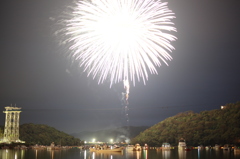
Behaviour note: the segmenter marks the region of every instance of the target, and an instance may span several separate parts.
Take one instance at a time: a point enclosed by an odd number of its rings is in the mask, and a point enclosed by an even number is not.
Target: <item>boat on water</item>
[[[36,144],[36,145],[29,147],[32,149],[45,149],[47,147],[45,146]]]
[[[139,145],[141,144],[137,144],[133,147],[133,151],[141,151],[142,149],[143,148]]]
[[[170,150],[171,148],[170,144],[166,142],[162,144],[162,150]]]
[[[206,146],[205,148],[206,150],[210,150],[211,148],[211,146]]]
[[[185,150],[186,146],[187,146],[185,141],[182,137],[179,141],[178,148],[180,150]]]
[[[131,151],[133,151],[134,145],[127,145],[125,149]]]
[[[96,148],[92,147],[94,148],[89,148],[90,152],[122,152],[123,150],[123,148],[122,147],[112,148],[113,149],[109,148],[103,149],[105,148],[101,149],[102,148]]]
[[[24,145],[20,145],[22,146],[18,145],[14,147],[14,149],[19,149],[23,150],[24,148],[24,150],[29,148]]]
[[[146,143],[143,147],[143,150],[148,150],[149,148],[147,144]]]
[[[47,146],[47,150],[60,150],[61,148],[61,146],[59,145],[55,146],[54,142],[52,142],[50,146]]]
[[[191,147],[187,147],[186,145],[185,150],[186,151],[191,151]]]
[[[198,146],[199,151],[200,150],[203,150],[205,148],[203,147],[205,146],[202,145]]]
[[[225,144],[223,147],[223,150],[227,150],[231,151],[232,149],[232,148],[229,144]]]
[[[215,150],[219,150],[221,148],[220,145],[216,144],[215,144],[214,148]]]

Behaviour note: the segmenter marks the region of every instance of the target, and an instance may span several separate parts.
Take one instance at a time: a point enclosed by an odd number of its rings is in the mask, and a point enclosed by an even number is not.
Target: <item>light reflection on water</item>
[[[170,158],[170,151],[172,150],[162,150],[162,157],[165,158]]]
[[[122,156],[124,154],[121,152],[107,152],[103,153],[95,152],[89,152],[88,154],[86,153],[85,154],[84,158],[87,158],[88,155],[88,158],[88,159],[92,158],[90,159],[106,159],[104,158],[109,159],[114,159],[114,156],[118,156],[118,155]],[[84,152],[88,152],[86,151]]]
[[[178,153],[179,159],[185,159],[186,157],[186,155],[187,151],[183,150],[178,150]]]
[[[148,150],[143,150],[144,159],[148,159]],[[139,152],[140,154],[140,151]]]
[[[240,159],[240,152],[236,153],[232,151],[218,150],[197,150],[197,149],[189,151],[179,150],[176,149],[172,150],[163,150],[159,149],[159,150],[154,149],[154,150],[131,151],[124,150],[122,153],[120,152],[103,153],[95,152],[90,152],[87,150],[82,150],[75,148],[76,149],[58,150],[18,150],[4,149],[0,149],[0,158],[3,159],[156,159],[211,159],[213,158],[218,159]]]
[[[25,155],[25,150],[20,150],[16,151],[8,149],[3,149],[1,150],[0,148],[0,158],[3,159],[24,159]]]

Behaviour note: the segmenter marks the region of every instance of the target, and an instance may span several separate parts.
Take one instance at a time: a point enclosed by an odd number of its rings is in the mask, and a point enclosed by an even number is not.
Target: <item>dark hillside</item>
[[[141,133],[130,141],[134,144],[139,143],[142,145],[147,142],[150,146],[160,146],[164,142],[168,142],[173,145],[177,145],[180,138],[186,139],[187,144],[193,146],[204,145],[227,144],[233,144],[240,145],[240,102],[238,102],[234,104],[227,104],[224,109],[220,109],[208,111],[204,111],[199,113],[195,113],[191,111],[180,113],[172,117],[170,117],[159,123],[153,126]]]
[[[20,140],[24,141],[29,144],[49,145],[53,142],[57,145],[68,146],[76,145],[80,145],[81,143],[80,139],[74,138],[74,137],[67,134],[52,127],[45,125],[39,124],[35,124],[29,123],[31,124],[26,124],[20,125],[20,130],[19,128],[20,134]]]

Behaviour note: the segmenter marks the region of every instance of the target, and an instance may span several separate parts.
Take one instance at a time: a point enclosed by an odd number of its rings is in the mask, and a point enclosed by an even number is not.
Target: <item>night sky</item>
[[[110,88],[108,81],[100,85],[80,69],[66,57],[66,48],[58,45],[58,37],[54,36],[56,17],[63,11],[65,7],[72,4],[72,0],[13,0],[11,1],[1,1],[1,17],[0,86],[0,107],[3,112],[5,106],[13,105],[22,108],[20,124],[29,123],[46,124],[64,132],[69,133],[118,127],[126,125],[120,94],[124,91],[122,83],[116,84]],[[176,17],[173,21],[178,32],[173,34],[179,39],[171,44],[176,48],[171,54],[173,59],[168,66],[162,65],[158,70],[158,75],[150,75],[146,85],[140,82],[130,88],[129,107],[130,126],[151,126],[169,117],[179,113],[191,110],[197,113],[207,110],[220,109],[220,106],[229,103],[234,103],[240,100],[240,1],[236,0],[169,0],[168,6],[174,12]],[[0,113],[0,125],[4,125],[5,113]]]

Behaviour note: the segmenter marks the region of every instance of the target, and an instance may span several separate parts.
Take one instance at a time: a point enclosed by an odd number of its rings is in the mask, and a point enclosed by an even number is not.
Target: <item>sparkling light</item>
[[[68,16],[60,22],[65,26],[58,32],[64,37],[63,43],[69,46],[71,56],[73,60],[79,62],[79,66],[84,68],[85,71],[94,78],[98,78],[99,84],[108,79],[110,80],[110,86],[115,83],[125,80],[131,80],[135,86],[135,80],[146,82],[149,74],[157,74],[156,66],[157,67],[161,66],[161,61],[168,65],[167,61],[172,59],[171,55],[168,53],[175,49],[170,42],[178,39],[173,35],[169,33],[176,30],[174,23],[170,21],[175,17],[173,12],[167,8],[167,2],[162,2],[159,0],[95,0],[91,1],[87,0],[81,0],[74,3],[75,6],[70,7],[70,11],[66,14],[70,15]]]

